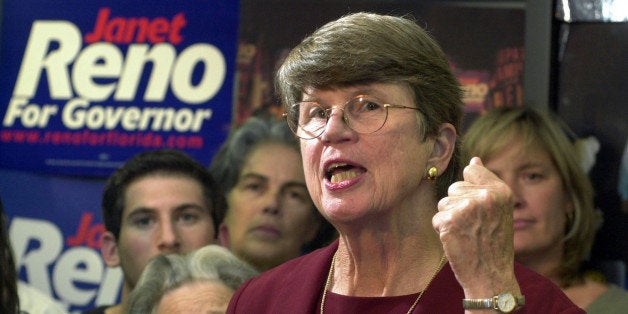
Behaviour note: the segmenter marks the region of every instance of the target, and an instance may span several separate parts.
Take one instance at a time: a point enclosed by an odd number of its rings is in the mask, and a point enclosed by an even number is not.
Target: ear
[[[218,237],[219,244],[223,246],[224,247],[229,248],[230,246],[229,233],[227,225],[224,223],[219,224]]]
[[[120,257],[118,253],[118,248],[117,244],[116,239],[112,232],[106,230],[101,236],[101,254],[105,263],[109,267],[116,267],[120,265]]]
[[[434,166],[437,167],[439,173],[443,173],[447,167],[452,157],[454,150],[457,136],[455,127],[448,123],[443,123],[440,128],[437,135],[432,139],[434,140],[432,153],[428,161],[428,167]]]

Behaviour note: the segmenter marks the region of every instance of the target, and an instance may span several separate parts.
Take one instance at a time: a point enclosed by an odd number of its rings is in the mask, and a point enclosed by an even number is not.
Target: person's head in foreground
[[[292,312],[357,313],[460,313],[466,309],[493,308],[493,300],[499,300],[499,309],[505,313],[525,305],[529,311],[546,312],[575,306],[548,280],[514,263],[512,213],[512,193],[507,185],[484,167],[480,159],[473,159],[463,170],[459,160],[458,130],[462,119],[462,92],[445,54],[433,38],[413,20],[400,17],[356,12],[326,24],[305,39],[291,51],[278,71],[275,81],[286,110],[286,120],[291,129],[299,138],[306,184],[314,203],[321,213],[339,231],[339,240],[327,247],[286,263],[255,278],[233,296],[229,309],[233,312],[259,311],[282,312],[288,301]],[[542,288],[544,296],[553,300],[540,302],[540,294],[533,288]],[[256,291],[273,291],[273,295],[262,298]]]
[[[101,253],[108,267],[121,267],[124,275],[122,305],[126,300],[126,295],[132,290],[149,260],[157,254],[186,253],[217,241],[217,231],[226,210],[226,202],[220,186],[216,183],[205,166],[183,152],[175,150],[164,149],[143,152],[134,156],[110,176],[104,189],[102,203],[103,219],[107,231],[101,237],[102,244]]]
[[[209,245],[186,255],[176,254],[155,256],[146,267],[136,287],[130,296],[126,313],[224,313],[233,293],[240,285],[253,276],[257,275],[257,271],[251,266],[235,257],[228,249],[217,245]]]

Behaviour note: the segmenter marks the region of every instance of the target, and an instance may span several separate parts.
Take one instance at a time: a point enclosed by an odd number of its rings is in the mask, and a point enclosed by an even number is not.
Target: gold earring
[[[427,179],[431,181],[435,180],[438,174],[438,169],[434,166],[433,166],[429,168],[427,176]]]

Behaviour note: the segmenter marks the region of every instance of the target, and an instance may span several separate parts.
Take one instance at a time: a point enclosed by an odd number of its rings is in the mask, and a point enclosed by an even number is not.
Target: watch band
[[[491,298],[481,299],[463,299],[462,302],[463,308],[466,310],[481,309],[491,309],[496,310],[502,313],[509,313],[520,308],[525,305],[525,296],[515,296],[511,293],[505,292],[507,293],[502,293]]]
[[[464,309],[494,309],[494,298],[488,298],[484,299],[464,299],[462,300]]]

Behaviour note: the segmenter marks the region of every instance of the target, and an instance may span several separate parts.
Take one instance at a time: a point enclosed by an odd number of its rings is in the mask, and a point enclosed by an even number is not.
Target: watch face
[[[515,303],[517,303],[513,295],[509,293],[499,294],[497,301],[497,305],[500,311],[507,313],[513,311],[517,304]]]

